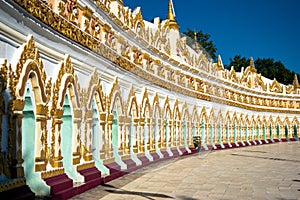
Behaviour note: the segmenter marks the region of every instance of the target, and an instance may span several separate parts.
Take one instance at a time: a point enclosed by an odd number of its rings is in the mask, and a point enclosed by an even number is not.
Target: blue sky
[[[288,69],[300,74],[300,0],[189,0],[173,0],[175,9],[176,19],[180,27],[180,31],[184,32],[189,28],[196,31],[203,30],[203,32],[211,35],[211,39],[218,48],[217,54],[221,55],[224,64],[229,64],[229,59],[237,55],[256,58],[272,58],[276,61],[280,60]],[[149,22],[155,17],[166,18],[168,4],[169,0],[123,0],[124,4],[134,10],[137,6],[141,6],[143,18]]]

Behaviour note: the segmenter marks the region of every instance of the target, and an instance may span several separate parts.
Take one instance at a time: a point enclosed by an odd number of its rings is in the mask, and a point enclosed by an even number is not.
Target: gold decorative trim
[[[44,179],[45,179],[59,175],[65,174],[64,173],[64,169],[62,168],[58,169],[54,169],[49,171],[43,172],[41,172],[41,178]]]
[[[89,163],[85,163],[83,164],[77,165],[77,171],[81,171],[82,170],[91,168],[95,166],[95,165],[94,161],[93,161]]]
[[[37,106],[36,104],[36,115],[40,115],[47,116],[48,112],[48,107],[45,105],[38,104]]]
[[[197,93],[193,92],[194,88],[189,92],[189,91],[180,87],[173,83],[164,81],[160,78],[152,76],[143,70],[133,64],[126,59],[119,56],[113,51],[105,46],[101,43],[97,42],[94,38],[89,35],[85,35],[83,31],[75,32],[81,35],[80,38],[86,38],[79,41],[70,34],[68,33],[74,32],[76,28],[71,26],[73,24],[66,24],[66,26],[70,28],[70,31],[64,31],[55,25],[53,28],[57,30],[76,42],[85,46],[105,57],[121,67],[138,75],[145,78],[147,80],[151,81],[161,87],[174,90],[188,96],[199,98],[205,100],[211,100],[211,96],[209,94],[209,90],[204,90],[204,93],[202,92]],[[262,81],[261,76],[258,75],[256,76],[257,84],[258,82],[264,91],[266,88]],[[93,45],[87,45],[85,42],[83,45],[82,41],[90,41],[92,42],[87,44],[92,44],[95,42],[97,48]],[[256,109],[249,105],[244,105],[242,106],[250,110],[254,110]],[[30,8],[29,11],[32,11],[34,16],[39,18],[43,20],[41,16],[36,15]],[[42,6],[43,4],[39,5],[42,9],[50,9]],[[228,98],[220,101],[228,102]],[[289,113],[296,113],[300,111],[292,111]],[[238,81],[238,77],[233,80]],[[259,110],[264,110],[265,108],[263,107]],[[57,18],[55,19],[64,20],[61,18]],[[214,87],[219,87],[215,85],[211,85]],[[20,5],[26,5],[25,3]],[[226,80],[224,83],[227,84]],[[254,94],[260,92],[255,92]],[[232,104],[231,102],[227,104]],[[247,91],[247,88],[244,89]],[[52,26],[52,24],[48,24]],[[255,91],[251,91],[252,93]],[[276,108],[280,108],[279,106]],[[47,21],[44,22],[47,23]],[[273,94],[268,94],[271,95]]]
[[[26,185],[26,183],[25,179],[21,178],[23,179],[11,180],[8,181],[10,182],[2,183],[0,185],[0,192],[3,192],[16,188]]]
[[[103,162],[104,165],[114,162],[116,160],[113,158],[107,158],[109,159],[104,159]]]
[[[52,82],[48,80],[42,104],[36,104],[36,114],[40,115],[37,120],[46,121],[48,111],[52,118],[51,152],[47,148],[47,133],[44,132],[41,136],[45,149],[41,150],[41,157],[37,160],[46,162],[35,166],[38,171],[44,170],[49,159],[53,167],[62,167],[62,159],[59,148],[54,147],[55,142],[60,142],[60,128],[63,116],[62,99],[68,88],[73,86],[73,92],[70,96],[75,99],[74,117],[82,119],[82,110],[78,110],[85,106],[90,105],[86,110],[84,118],[85,123],[92,114],[91,105],[92,99],[96,97],[103,133],[103,140],[111,137],[105,138],[106,134],[111,132],[111,123],[114,118],[112,112],[115,99],[120,97],[121,108],[127,111],[135,108],[137,113],[133,121],[142,127],[146,122],[149,127],[152,115],[156,117],[159,111],[158,124],[163,131],[166,123],[170,126],[183,126],[181,121],[183,116],[187,113],[188,121],[192,119],[194,125],[198,128],[202,126],[202,120],[205,120],[206,134],[211,121],[216,119],[213,107],[209,112],[204,105],[198,117],[196,104],[190,118],[186,102],[182,107],[182,112],[179,111],[179,103],[177,98],[172,110],[170,106],[169,97],[166,95],[163,107],[160,106],[158,94],[154,96],[152,107],[150,106],[147,89],[144,89],[142,101],[139,107],[135,94],[135,88],[131,88],[127,101],[123,101],[117,76],[108,97],[104,94],[98,73],[94,71],[87,91],[81,89],[69,55],[61,64],[58,77],[52,88]],[[253,80],[247,79],[250,74],[256,72],[254,66],[247,68],[244,77],[238,77],[234,69],[227,73],[225,82],[221,89],[217,83],[211,83],[179,70],[173,66],[167,65],[158,60],[150,61],[151,57],[138,49],[131,48],[132,53],[136,53],[136,60],[127,58],[116,53],[115,46],[108,47],[89,35],[85,35],[70,24],[65,24],[65,20],[58,17],[56,22],[64,24],[57,31],[67,36],[72,40],[81,44],[83,43],[76,38],[81,36],[88,40],[84,45],[115,64],[159,86],[191,97],[240,108],[260,112],[272,112],[281,114],[300,114],[300,96],[284,96],[280,94],[278,98],[269,93],[264,96],[262,92],[251,91],[251,94],[246,94],[254,87],[261,87],[262,91],[266,91],[267,86],[262,80],[261,75],[254,74]],[[4,60],[2,64],[1,73],[3,79],[7,78],[8,85],[15,91],[17,82],[24,85],[26,79],[19,80],[22,69],[26,75],[32,70],[37,73],[40,88],[45,85],[46,75],[32,36],[30,36],[28,42],[20,47],[21,56],[14,71]],[[15,158],[20,165],[22,163],[21,138],[22,112],[25,102],[20,95],[12,94],[12,100],[9,105],[9,109],[14,112],[8,114],[8,156],[2,155],[0,151],[0,172],[9,177],[6,167],[11,166]],[[258,125],[269,123],[273,118],[266,119],[266,115],[250,116],[235,112],[231,118],[229,112],[227,112],[224,122],[228,122],[231,130],[233,121],[245,124],[244,119],[253,124]],[[81,156],[87,161],[91,160],[90,148],[81,144],[80,131],[76,137],[77,141],[76,145],[80,145],[81,150],[85,152],[83,155],[78,152],[74,152],[73,164],[79,164]],[[300,125],[296,115],[292,120],[288,120],[293,116],[286,116],[282,121],[278,115],[275,123],[282,125],[287,124],[291,130],[293,124]],[[64,173],[63,169],[42,172],[41,177],[50,177]],[[124,129],[124,123],[128,123],[132,120],[124,112],[118,117]],[[270,88],[271,91],[283,91],[284,87],[274,80]],[[145,71],[144,59],[152,63],[152,71]],[[250,89],[240,90],[235,90],[243,81]],[[52,90],[52,109],[43,104],[49,102],[50,94]],[[182,42],[182,51],[186,57],[190,57],[189,52],[185,52],[186,45]],[[92,166],[90,162],[76,167],[80,169]],[[176,132],[172,129],[170,133],[171,143]],[[24,62],[29,62],[30,58],[32,63],[24,70]],[[145,111],[148,105],[150,116],[146,116]],[[158,144],[164,146],[163,135]],[[47,122],[45,122],[41,131],[46,131]],[[188,65],[182,64],[182,69],[190,69]],[[157,51],[163,57],[167,59],[168,55]],[[203,63],[203,69],[207,71],[207,63]],[[218,120],[223,116],[219,109]],[[209,62],[202,57],[199,62]],[[144,141],[139,141],[140,147],[144,146]],[[39,8],[43,8],[47,11],[52,12],[41,6],[33,4]],[[193,69],[193,74],[201,71],[197,69]],[[22,175],[22,168],[18,168],[18,173]],[[62,80],[64,75],[68,76],[62,84]],[[80,126],[80,120],[76,120],[77,125]],[[33,13],[35,9],[27,7]],[[5,110],[0,110],[1,114],[5,114]],[[107,155],[111,157],[111,152],[107,151]],[[114,159],[103,160],[105,163]],[[293,93],[291,87],[288,93]],[[191,122],[186,124],[191,128]],[[164,119],[168,113],[168,120]],[[108,149],[101,149],[102,153]],[[2,93],[6,88],[1,88]],[[171,58],[171,62],[177,62]],[[213,77],[211,73],[208,79]],[[31,0],[36,3],[39,1]]]

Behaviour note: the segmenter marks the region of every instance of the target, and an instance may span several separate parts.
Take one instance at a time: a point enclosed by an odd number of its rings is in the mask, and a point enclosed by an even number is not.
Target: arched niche
[[[271,142],[274,142],[275,137],[275,133],[274,135],[276,128],[275,123],[273,119],[273,117],[274,116],[270,115],[267,123],[269,128],[269,133],[266,134],[269,134],[269,139],[270,137]]]
[[[201,124],[202,124],[199,117],[197,110],[197,108],[195,105],[193,108],[191,120],[192,132],[192,137],[197,136],[195,135],[199,135],[200,137],[201,129]]]
[[[262,138],[264,141],[268,143],[268,140],[266,140],[270,138],[267,137],[267,133],[269,129],[268,123],[265,115],[264,114],[262,121],[262,129],[263,133]]]
[[[155,150],[155,143],[154,136],[153,125],[152,121],[153,119],[151,115],[150,114],[152,113],[151,108],[150,102],[148,97],[148,93],[146,89],[147,88],[144,88],[142,101],[141,106],[141,113],[140,115],[141,121],[143,124],[143,133],[144,143],[144,151],[150,151]]]
[[[214,108],[211,108],[208,118],[208,125],[209,141],[210,145],[214,147],[215,148],[216,137],[217,123],[216,123],[217,121],[215,115],[215,113]]]
[[[256,124],[257,124],[255,120],[256,119],[254,115],[255,114],[252,114],[251,119],[251,134],[253,139],[252,139],[255,145],[256,143],[257,138],[256,129]]]
[[[239,127],[238,129],[239,125],[239,121],[236,113],[235,111],[232,118],[233,128],[233,141],[236,145],[237,143],[237,142],[239,139],[238,131]]]
[[[46,74],[37,48],[36,48],[34,40],[32,36],[28,36],[27,41],[17,49],[14,55],[9,75],[10,80],[10,94],[11,96],[9,109],[9,130],[10,140],[16,142],[12,145],[16,148],[9,148],[8,151],[9,157],[12,158],[17,166],[11,166],[16,171],[12,172],[13,176],[18,177],[23,176],[23,170],[21,166],[23,162],[22,146],[23,140],[22,132],[30,132],[33,140],[34,140],[34,144],[28,147],[30,152],[34,152],[34,157],[31,157],[28,161],[32,167],[30,175],[33,175],[35,171],[45,171],[48,160],[47,128],[47,112],[48,110],[46,105],[49,101],[51,82],[49,81],[46,85]],[[28,103],[24,112],[33,114],[33,116],[26,115],[25,118],[34,118],[31,126],[22,126],[23,114],[23,109],[25,108],[26,98]],[[33,92],[31,96],[25,97],[28,89]],[[28,149],[23,149],[24,151],[28,151]]]
[[[167,148],[167,149],[173,145],[173,140],[172,123],[173,121],[172,116],[172,112],[170,107],[168,95],[165,100],[164,106],[163,119],[164,120],[162,136],[162,146]]]
[[[122,136],[119,125],[120,121],[121,118],[124,117],[124,107],[122,98],[120,88],[118,81],[118,78],[116,78],[113,84],[110,92],[108,98],[109,103],[108,106],[108,137],[108,156],[111,157],[113,156],[119,158],[119,156],[123,155],[122,144],[122,140],[121,136]]]
[[[217,115],[216,121],[217,125],[217,127],[218,131],[217,129],[218,136],[217,134],[218,142],[221,146],[223,149],[224,147],[223,142],[227,141],[226,140],[226,138],[225,129],[223,116],[221,111],[220,109]]]
[[[141,130],[141,127],[145,127],[144,126],[143,120],[144,121],[139,114],[139,108],[137,102],[133,86],[132,88],[131,86],[131,90],[128,96],[128,109],[127,114],[129,117],[130,122],[129,133],[126,140],[126,144],[124,145],[126,148],[126,152],[132,152],[136,153],[140,152],[144,152],[144,130]]]
[[[231,135],[232,128],[231,128],[232,126],[232,122],[229,111],[227,111],[225,117],[225,122],[226,138],[227,143],[230,147],[232,140],[232,133]]]
[[[102,85],[100,81],[99,76],[95,68],[90,77],[90,81],[87,89],[82,91],[82,98],[81,100],[85,110],[84,115],[85,124],[83,133],[85,134],[82,138],[85,147],[82,155],[86,162],[92,160],[92,156],[96,160],[105,159],[105,152],[106,140],[105,134],[106,120],[107,114],[106,109],[105,96],[103,92]]]
[[[182,128],[183,130],[182,113],[181,115],[178,103],[178,99],[176,99],[173,110],[173,143],[174,143],[173,145],[177,147],[182,147],[183,145],[183,135]]]
[[[52,128],[50,162],[52,167],[56,168],[61,167],[64,165],[65,169],[70,169],[69,175],[75,179],[82,179],[77,177],[75,166],[80,163],[82,152],[85,148],[82,144],[81,139],[81,130],[82,110],[80,100],[80,88],[76,74],[74,73],[74,69],[69,55],[66,55],[64,60],[59,65],[59,71],[53,86],[52,95],[52,104],[50,112],[50,116],[52,119]],[[68,144],[68,147],[63,146],[64,143]],[[63,162],[63,158],[62,154],[66,155]]]
[[[153,99],[152,109],[153,111],[152,117],[154,122],[154,146],[157,152],[159,151],[159,148],[162,148],[162,141],[163,143],[162,136],[162,117],[161,113],[162,113],[159,102],[158,94],[156,93]]]
[[[187,148],[193,144],[193,141],[191,133],[191,122],[189,113],[187,104],[188,103],[184,102],[181,113],[182,113],[183,129],[183,146]]]
[[[284,119],[283,123],[284,127],[284,136],[287,141],[289,141],[291,137],[292,133],[292,127],[288,116],[287,115]]]
[[[250,115],[246,114],[245,119],[245,127],[246,141],[249,145],[250,144],[250,140],[254,140],[253,136],[252,135],[252,131],[251,133],[252,129],[252,126],[250,118],[249,120],[249,116]]]
[[[207,108],[203,107],[202,108],[199,119],[200,119],[201,135],[201,146],[203,146],[205,148],[208,143],[208,132],[209,134],[208,127],[209,127],[208,124],[209,123],[207,114],[206,113],[206,109]]]
[[[259,118],[261,118],[259,114],[256,118],[256,130],[257,134],[255,135],[257,135],[257,139],[260,144],[261,144],[262,135],[261,132],[262,127],[263,128],[261,119]]]
[[[277,116],[276,119],[275,123],[276,125],[276,135],[278,140],[281,141],[281,138],[283,138],[283,124],[279,116]]]
[[[239,116],[239,140],[242,144],[244,147],[244,144],[245,146],[244,141],[246,141],[245,125],[245,122],[243,113],[240,113]]]
[[[300,132],[299,131],[299,124],[300,126],[299,121],[298,119],[295,115],[292,121],[293,129],[293,138],[298,141],[299,141]]]

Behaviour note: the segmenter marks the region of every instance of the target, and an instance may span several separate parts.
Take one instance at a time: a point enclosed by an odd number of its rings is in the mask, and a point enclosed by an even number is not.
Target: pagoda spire
[[[295,72],[293,83],[294,87],[296,88],[300,87],[296,73]]]
[[[174,8],[173,10],[173,5],[171,0],[169,0],[168,7],[168,11],[167,18],[168,20],[172,20],[175,21],[175,16],[173,12]]]
[[[173,5],[172,0],[169,0],[168,7],[168,12],[167,17],[166,17],[168,21],[168,25],[170,29],[179,30],[179,27],[175,19],[174,9]]]
[[[222,56],[218,55],[217,66],[218,70],[223,70],[224,69],[221,57]]]
[[[200,48],[198,43],[197,40],[197,34],[195,30],[194,33],[194,49],[198,54],[200,52]]]
[[[252,72],[257,72],[257,71],[254,64],[253,57],[250,57],[250,68]]]
[[[295,94],[300,94],[300,86],[297,76],[297,75],[295,72],[293,83]]]
[[[250,57],[250,67],[251,67],[255,68],[253,60],[253,57]]]

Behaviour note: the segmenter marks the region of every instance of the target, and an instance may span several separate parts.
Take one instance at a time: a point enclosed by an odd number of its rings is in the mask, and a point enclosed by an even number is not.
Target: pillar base
[[[10,173],[11,177],[8,178],[19,178],[24,177],[24,168],[21,166],[12,166],[14,167],[10,167]]]
[[[63,166],[62,159],[63,158],[52,158],[54,159],[50,159],[50,163],[52,167],[57,168],[59,168]]]
[[[46,166],[45,162],[36,162],[35,165],[35,172],[46,171]]]

